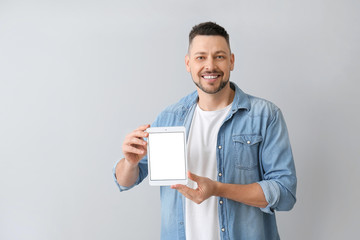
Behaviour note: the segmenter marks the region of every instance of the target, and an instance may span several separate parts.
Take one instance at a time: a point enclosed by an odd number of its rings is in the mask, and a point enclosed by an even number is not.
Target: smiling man
[[[227,86],[230,78],[230,71],[232,71],[234,66],[234,55],[231,53],[229,43],[221,36],[210,36],[198,35],[192,39],[189,47],[189,51],[185,58],[187,71],[190,72],[194,82],[199,89],[205,93],[212,94],[217,93]]]
[[[188,133],[188,162],[190,183],[186,186],[176,185],[169,187],[161,187],[162,220],[161,239],[213,240],[224,239],[279,239],[275,216],[275,210],[284,211],[292,209],[296,199],[296,173],[286,125],[279,108],[270,102],[244,93],[235,83],[230,82],[230,73],[234,68],[235,58],[230,49],[229,36],[224,28],[212,22],[206,22],[193,27],[189,35],[189,48],[185,60],[186,68],[196,86],[196,91],[170,106],[159,115],[152,126],[185,126]],[[114,165],[114,179],[121,191],[127,190],[140,183],[147,175],[146,142],[142,139],[149,135],[144,131],[151,125],[144,125],[135,130],[127,136],[123,144],[124,158]]]

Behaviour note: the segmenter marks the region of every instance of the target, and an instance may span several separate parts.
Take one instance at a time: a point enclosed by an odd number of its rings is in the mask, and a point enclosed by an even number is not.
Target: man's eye
[[[202,60],[205,58],[200,56],[195,59]]]
[[[224,56],[217,56],[217,59],[224,59]]]

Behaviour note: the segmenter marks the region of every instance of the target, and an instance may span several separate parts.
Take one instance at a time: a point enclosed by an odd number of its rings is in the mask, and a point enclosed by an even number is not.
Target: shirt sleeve
[[[263,180],[258,182],[260,185],[263,191],[268,204],[265,208],[261,208],[262,211],[266,213],[273,214],[274,210],[285,211],[291,210],[296,201],[296,191],[297,181],[294,162],[286,124],[281,111],[277,109],[269,123],[260,150],[261,164],[263,172]]]
[[[148,173],[147,160],[147,156],[146,156],[139,162],[138,167],[139,165],[139,175],[136,181],[132,186],[128,187],[123,186],[118,183],[116,176],[116,167],[120,160],[117,161],[113,167],[113,179],[118,187],[120,191],[120,192],[128,190],[141,183],[146,177]]]

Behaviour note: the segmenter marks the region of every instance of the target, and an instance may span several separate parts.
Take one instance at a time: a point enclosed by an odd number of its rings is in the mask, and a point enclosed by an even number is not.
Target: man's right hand
[[[125,159],[129,164],[133,165],[137,165],[142,158],[147,154],[147,142],[142,138],[144,138],[148,137],[148,133],[144,131],[151,126],[148,124],[139,127],[135,130],[126,136],[126,137],[123,143],[122,148]]]

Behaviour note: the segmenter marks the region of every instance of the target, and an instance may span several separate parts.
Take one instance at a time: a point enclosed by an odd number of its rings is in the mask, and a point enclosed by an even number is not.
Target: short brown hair
[[[229,35],[225,29],[219,25],[214,22],[205,22],[194,26],[190,32],[189,35],[189,46],[191,45],[192,41],[195,37],[199,35],[216,36],[220,36],[224,37],[230,49]]]

